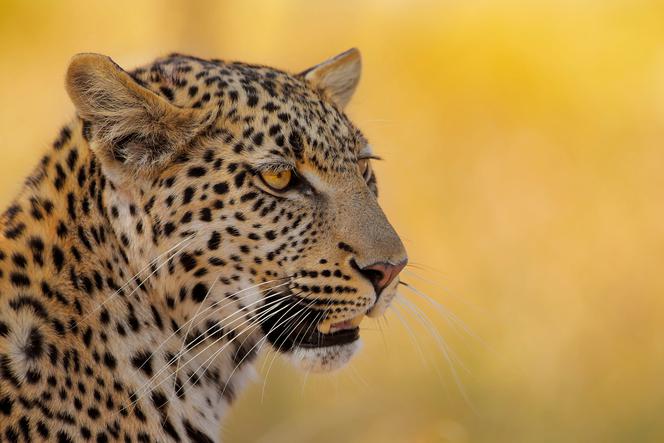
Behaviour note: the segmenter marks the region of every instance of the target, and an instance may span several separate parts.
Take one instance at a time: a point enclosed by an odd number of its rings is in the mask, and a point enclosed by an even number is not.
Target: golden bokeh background
[[[0,203],[7,204],[73,109],[63,89],[63,76],[70,57],[79,51],[109,54],[122,66],[131,67],[172,51],[275,65],[290,70],[301,70],[350,47],[360,47],[364,58],[363,80],[348,111],[386,161],[377,163],[382,205],[406,243],[413,264],[403,278],[446,307],[442,312],[408,290],[384,323],[366,322],[364,351],[348,368],[330,376],[305,376],[271,355],[258,364],[259,376],[234,407],[221,433],[228,442],[664,442],[664,3],[642,0],[425,1],[421,0],[141,1],[0,0]],[[438,340],[411,310],[415,302],[441,333],[454,364],[450,365]]]

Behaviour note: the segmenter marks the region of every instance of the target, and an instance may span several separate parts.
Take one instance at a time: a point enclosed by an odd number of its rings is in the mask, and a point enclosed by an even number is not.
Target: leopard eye
[[[371,170],[370,159],[368,158],[358,159],[358,165],[361,173],[364,178],[364,179],[368,181],[371,177]]]
[[[291,181],[293,175],[291,170],[287,169],[279,171],[265,171],[260,174],[262,179],[266,185],[273,189],[277,191],[282,191],[288,187]]]

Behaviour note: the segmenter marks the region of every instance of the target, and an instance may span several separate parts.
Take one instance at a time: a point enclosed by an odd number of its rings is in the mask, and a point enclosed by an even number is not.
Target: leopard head
[[[210,354],[233,342],[233,354],[251,355],[265,344],[285,354],[304,370],[323,371],[344,366],[359,348],[359,325],[365,316],[381,316],[394,298],[399,274],[407,260],[405,248],[377,202],[377,184],[370,162],[375,156],[367,140],[343,112],[359,81],[361,66],[360,53],[354,48],[296,75],[268,67],[196,58],[174,54],[128,73],[107,57],[94,54],[81,54],[72,59],[65,85],[82,121],[83,133],[111,185],[106,189],[105,202],[116,234],[124,239],[126,257],[137,267],[153,265],[155,257],[163,257],[163,264],[150,278],[145,305],[170,317],[174,335],[186,329],[194,338],[191,353],[201,348]]]

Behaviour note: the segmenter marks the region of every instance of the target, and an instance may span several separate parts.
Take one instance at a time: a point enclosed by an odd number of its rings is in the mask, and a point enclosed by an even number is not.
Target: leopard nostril
[[[379,296],[384,289],[392,282],[405,266],[407,264],[407,260],[403,260],[397,264],[392,264],[388,262],[380,262],[358,269],[362,275],[370,281],[374,287],[377,296]]]

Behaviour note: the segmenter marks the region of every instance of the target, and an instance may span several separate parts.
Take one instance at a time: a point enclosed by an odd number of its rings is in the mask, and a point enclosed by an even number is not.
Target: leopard
[[[360,82],[361,52],[353,48],[301,72],[291,72],[261,65],[172,54],[128,71],[103,54],[83,53],[72,57],[63,82],[75,109],[0,219],[0,442],[178,442],[207,443],[220,441],[221,423],[242,389],[256,376],[257,358],[268,349],[304,371],[329,372],[345,366],[361,349],[360,324],[367,317],[382,317],[392,302],[407,255],[403,243],[378,203],[377,179],[371,164],[377,157],[367,139],[344,111]]]

